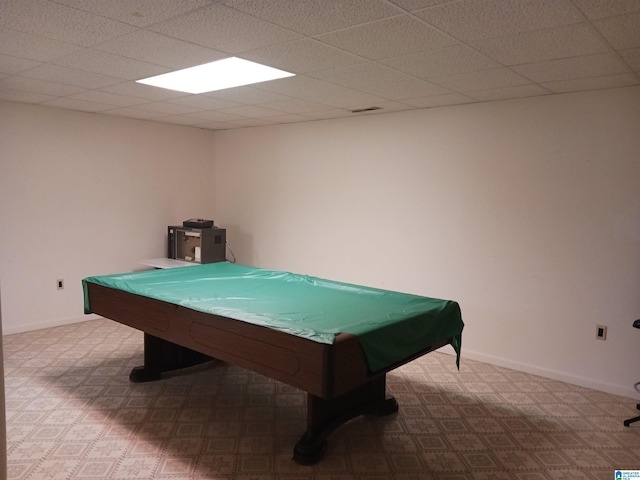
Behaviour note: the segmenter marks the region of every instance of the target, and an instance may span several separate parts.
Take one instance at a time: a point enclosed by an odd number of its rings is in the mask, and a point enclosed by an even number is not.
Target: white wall
[[[198,129],[10,103],[0,103],[0,278],[2,286],[2,315],[5,334],[88,319],[83,314],[81,279],[86,276],[134,270],[139,259],[166,256],[166,227],[194,216],[214,216],[212,166],[214,132]],[[65,289],[58,291],[55,284],[58,277],[65,280]]]
[[[279,126],[216,132],[214,193],[217,221],[228,228],[228,238],[240,262],[459,301],[464,315],[463,355],[631,397],[640,372],[640,332],[630,326],[640,313],[640,91],[637,87]],[[595,339],[596,324],[608,325],[607,341]]]
[[[2,319],[1,300],[0,303],[0,478],[7,478],[7,454],[6,421],[6,405],[5,396],[4,373],[3,341],[2,338]]]
[[[464,314],[463,358],[475,358],[633,397],[632,385],[638,378],[640,332],[630,325],[640,314],[640,127],[640,88],[621,89],[260,128],[218,132],[0,102],[0,277],[4,334],[84,319],[80,281],[84,276],[135,269],[138,259],[165,255],[166,225],[193,216],[211,217],[228,229],[228,238],[240,263],[284,269],[379,287],[459,300]],[[595,325],[608,324],[607,341],[595,341]],[[55,290],[55,279],[65,278],[64,291]]]

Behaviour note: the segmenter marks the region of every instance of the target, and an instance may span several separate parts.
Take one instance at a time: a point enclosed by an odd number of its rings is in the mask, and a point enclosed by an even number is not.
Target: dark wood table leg
[[[317,463],[325,453],[327,446],[327,437],[338,427],[349,420],[364,414],[379,416],[391,414],[398,411],[398,404],[394,397],[386,397],[386,379],[384,374],[339,397],[331,399],[324,399],[308,393],[307,400],[307,430],[295,447],[293,453],[293,460],[302,465],[311,465]]]
[[[144,365],[133,368],[129,376],[131,382],[137,383],[158,380],[162,377],[162,373],[185,368],[203,363],[211,360],[212,358],[206,355],[196,351],[145,333],[144,336]]]

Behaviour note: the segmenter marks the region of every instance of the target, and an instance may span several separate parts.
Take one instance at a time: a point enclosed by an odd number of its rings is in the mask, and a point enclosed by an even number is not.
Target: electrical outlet
[[[57,289],[60,290],[64,289],[64,280],[62,279],[57,279],[56,281]]]
[[[607,332],[607,326],[601,325],[597,325],[596,330],[596,339],[602,340],[606,340]]]

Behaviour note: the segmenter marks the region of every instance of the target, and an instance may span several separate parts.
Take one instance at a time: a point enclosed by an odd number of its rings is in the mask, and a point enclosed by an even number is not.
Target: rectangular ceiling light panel
[[[194,94],[203,93],[293,76],[293,73],[288,72],[235,57],[225,59],[139,80],[138,83]]]

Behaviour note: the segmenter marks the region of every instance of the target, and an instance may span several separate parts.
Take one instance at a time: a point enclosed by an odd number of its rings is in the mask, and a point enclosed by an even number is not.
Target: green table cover
[[[201,311],[275,329],[322,343],[332,344],[336,333],[350,333],[358,336],[371,371],[376,372],[387,368],[442,340],[450,339],[459,363],[463,323],[458,302],[402,293],[332,281],[300,274],[250,267],[227,262],[220,262],[195,266],[89,277],[83,280],[85,313],[92,313],[86,284],[90,282]]]

